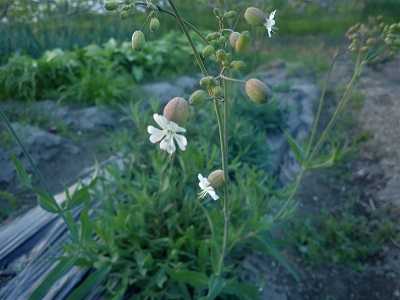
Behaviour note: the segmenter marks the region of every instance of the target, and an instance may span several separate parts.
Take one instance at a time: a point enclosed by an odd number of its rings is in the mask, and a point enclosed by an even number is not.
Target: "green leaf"
[[[290,147],[294,155],[297,162],[301,165],[305,164],[304,163],[305,157],[303,149],[301,147],[293,137],[287,132],[285,132],[285,135],[289,144]]]
[[[255,243],[255,245],[256,249],[265,253],[271,256],[277,260],[281,265],[287,269],[296,280],[296,281],[300,281],[300,278],[298,274],[290,265],[286,259],[281,253],[280,250],[275,247],[274,242],[266,237],[262,238],[257,238],[258,243]]]
[[[311,163],[306,167],[309,169],[314,169],[329,168],[333,166],[337,160],[338,155],[339,151],[336,149],[334,149],[328,158],[322,162],[319,162]]]
[[[51,213],[58,213],[62,210],[61,209],[54,197],[50,195],[46,192],[38,190],[36,190],[36,191],[38,198],[39,205],[45,210]]]
[[[92,273],[86,278],[82,284],[81,284],[76,288],[74,290],[69,296],[66,300],[81,300],[86,299],[87,296],[96,288],[98,289],[99,284],[102,283],[107,276],[110,271],[110,267],[104,267],[102,268],[97,270]]]
[[[220,295],[226,285],[226,282],[222,277],[213,275],[213,276],[210,277],[208,285],[209,289],[208,291],[207,298],[209,300],[213,300],[218,296]]]
[[[206,288],[208,285],[208,278],[206,274],[198,272],[186,270],[168,270],[168,274],[169,274],[171,278],[179,282],[191,285],[191,286],[199,288]]]
[[[67,205],[67,209],[72,209],[80,205],[89,199],[90,199],[90,195],[89,193],[90,187],[93,185],[88,185],[90,186],[85,186],[74,192],[72,196],[68,197]]]
[[[74,266],[76,259],[74,258],[62,258],[60,261],[54,268],[45,278],[39,286],[39,287],[35,289],[35,290],[29,298],[29,300],[40,300],[44,299],[51,287],[67,272]]]
[[[88,214],[88,209],[83,209],[80,215],[81,226],[80,231],[80,238],[82,242],[84,242],[90,240],[92,233],[92,225],[90,221],[89,212]]]
[[[18,159],[13,155],[12,158],[11,158],[16,170],[17,174],[17,175],[23,186],[27,188],[31,188],[32,186],[32,184],[31,175],[28,174],[22,164],[20,160]]]
[[[228,283],[223,291],[225,293],[230,295],[234,295],[240,299],[245,300],[255,300],[260,299],[260,294],[257,287],[253,285],[242,283],[236,281],[232,281]]]

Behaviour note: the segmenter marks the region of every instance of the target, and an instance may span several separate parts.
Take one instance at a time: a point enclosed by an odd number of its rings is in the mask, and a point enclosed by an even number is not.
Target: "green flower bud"
[[[189,103],[193,105],[197,105],[202,103],[206,101],[207,100],[209,96],[207,92],[203,90],[195,90],[197,91],[193,92],[191,96],[190,95]]]
[[[266,21],[266,16],[263,11],[255,7],[248,7],[245,12],[244,17],[248,24],[254,26],[262,26]]]
[[[202,53],[204,57],[208,57],[212,56],[215,52],[215,48],[213,46],[209,45],[207,46],[203,49]]]
[[[246,32],[241,33],[235,44],[235,50],[240,53],[247,51],[248,48],[250,44],[250,35],[248,31],[244,31]]]
[[[163,113],[164,117],[165,117],[169,120],[181,125],[183,125],[187,120],[189,116],[189,105],[187,101],[183,98],[179,97],[174,97],[176,98],[171,99],[164,108]]]
[[[232,10],[230,11],[229,11],[224,14],[224,18],[231,19],[235,18],[237,16],[237,12],[233,10]]]
[[[220,36],[220,33],[218,32],[213,32],[208,34],[207,34],[206,38],[208,41],[212,41],[216,39]]]
[[[135,31],[132,36],[132,49],[136,50],[140,50],[144,45],[146,41],[145,42],[145,37],[142,31]]]
[[[224,45],[226,41],[227,40],[225,36],[220,36],[218,39],[218,41],[220,45]]]
[[[217,61],[221,63],[226,59],[226,52],[224,50],[220,49],[218,51],[217,49],[216,55]]]
[[[207,77],[203,77],[200,81],[200,86],[204,88],[208,89],[214,86],[215,86],[216,83],[214,78],[211,76],[205,76]]]
[[[264,83],[257,79],[250,79],[246,82],[245,87],[245,89],[246,93],[250,99],[251,100],[256,103],[260,103],[259,104],[267,102],[271,95],[271,91],[270,90]]]
[[[233,69],[238,71],[242,70],[246,68],[246,66],[245,62],[237,60],[230,62],[230,65]]]
[[[235,48],[236,42],[238,39],[240,35],[240,33],[238,32],[232,32],[229,37],[229,40],[232,47]]]
[[[120,17],[123,19],[125,19],[129,17],[129,12],[127,11],[123,11],[120,13]]]
[[[216,98],[221,98],[223,95],[223,91],[221,87],[219,86],[215,86],[212,90],[212,95]]]
[[[216,170],[209,174],[208,178],[207,178],[210,184],[213,188],[218,188],[222,186],[225,182],[224,171],[219,169],[220,170]]]
[[[151,32],[155,32],[159,30],[160,26],[160,22],[158,18],[154,17],[150,20],[149,28]]]
[[[222,16],[221,15],[221,12],[219,8],[214,8],[213,11],[214,15],[218,17]]]
[[[109,1],[105,3],[105,9],[109,11],[113,11],[117,9],[118,9],[119,5],[117,2],[112,0],[113,1]]]

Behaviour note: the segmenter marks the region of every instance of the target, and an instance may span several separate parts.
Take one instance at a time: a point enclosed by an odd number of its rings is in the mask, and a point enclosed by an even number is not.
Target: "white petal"
[[[150,138],[149,138],[151,143],[155,143],[159,142],[164,138],[165,134],[162,130],[159,129],[152,126],[148,126],[147,129],[148,133],[150,134]]]
[[[276,10],[275,10],[270,14],[269,19],[269,20],[273,20],[275,16],[276,12]]]
[[[198,176],[199,181],[201,181],[205,178],[202,176],[202,174],[199,173]]]
[[[171,135],[167,135],[161,142],[160,145],[160,149],[167,151],[169,154],[173,154],[176,150],[176,147],[172,136]]]
[[[187,140],[185,136],[179,134],[175,134],[174,137],[180,149],[180,150],[185,151],[186,149],[187,144]]]
[[[168,126],[169,130],[170,130],[176,133],[185,133],[186,131],[186,129],[182,127],[178,126],[178,124],[176,124],[176,123],[172,121],[167,121],[169,122]]]
[[[168,129],[169,125],[169,121],[162,115],[157,114],[153,114],[153,117],[156,123],[163,129]]]
[[[210,189],[208,192],[208,193],[211,197],[212,199],[216,201],[217,199],[218,201],[219,197],[214,190],[215,189]]]

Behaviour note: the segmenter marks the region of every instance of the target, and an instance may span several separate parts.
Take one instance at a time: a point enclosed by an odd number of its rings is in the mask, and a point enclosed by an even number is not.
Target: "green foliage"
[[[244,126],[251,117],[245,115],[238,123],[240,128],[235,135],[238,145],[250,142],[249,136],[253,136],[252,152],[237,148],[232,149],[232,162],[230,172],[234,181],[231,192],[231,221],[228,241],[229,257],[222,276],[215,276],[222,243],[223,215],[222,202],[198,199],[197,173],[215,168],[219,165],[219,148],[210,142],[211,131],[218,131],[208,109],[200,109],[198,118],[194,119],[188,127],[191,142],[187,150],[176,157],[168,157],[148,141],[145,128],[151,123],[149,114],[142,114],[143,103],[134,103],[127,112],[134,129],[114,137],[113,149],[123,154],[124,165],[110,165],[89,190],[85,190],[82,197],[76,196],[83,207],[78,224],[72,219],[66,221],[76,226],[76,238],[66,246],[59,268],[70,267],[71,260],[77,266],[93,269],[93,273],[75,290],[76,299],[84,299],[87,291],[95,288],[119,300],[125,295],[134,295],[139,299],[258,299],[257,289],[239,280],[241,258],[252,249],[253,245],[263,241],[271,223],[266,216],[272,212],[276,197],[272,192],[272,183],[265,172],[259,170],[259,163],[266,160],[260,148],[266,144],[255,142],[263,133],[256,134],[252,129]],[[256,247],[269,253],[273,247]],[[57,269],[47,282],[52,282],[57,275]],[[199,121],[202,125],[200,131],[196,125]],[[89,214],[89,208],[94,206],[95,210]],[[155,110],[158,104],[151,103]],[[264,245],[272,243],[264,241]],[[37,294],[45,292],[41,289]]]
[[[382,250],[383,245],[396,235],[395,223],[388,219],[382,220],[375,216],[366,217],[349,212],[343,212],[335,215],[330,213],[325,212],[312,221],[308,218],[302,218],[293,222],[291,227],[290,234],[293,243],[299,252],[309,263],[316,264],[334,263],[350,265],[356,267],[361,267],[364,260],[377,256]]]
[[[117,44],[115,40],[110,40],[102,46],[92,45],[72,51],[64,51],[60,49],[45,52],[43,56],[37,60],[24,55],[14,55],[4,66],[0,67],[0,100],[11,99],[30,101],[49,98],[82,103],[113,103],[131,99],[135,83],[154,78],[168,76],[189,71],[190,64],[181,63],[191,59],[190,49],[186,46],[183,36],[172,31],[161,40],[147,42],[143,50],[139,52],[131,49],[130,43]]]

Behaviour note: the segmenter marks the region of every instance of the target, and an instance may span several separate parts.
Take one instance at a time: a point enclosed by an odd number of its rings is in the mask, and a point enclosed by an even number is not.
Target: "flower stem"
[[[184,33],[193,51],[196,60],[203,74],[206,76],[208,75],[208,72],[200,55],[197,50],[191,37],[185,25],[185,23],[179,13],[177,9],[172,0],[167,0],[170,5],[181,28],[181,29]]]
[[[337,106],[332,116],[327,125],[321,134],[320,138],[316,142],[315,146],[309,145],[309,147],[305,163],[305,166],[309,165],[310,162],[318,152],[320,148],[326,140],[329,135],[328,135],[336,123],[337,120],[340,113],[344,108],[347,104],[354,86],[362,72],[363,64],[360,55],[357,59],[353,74],[351,79],[347,85],[346,89],[341,97]],[[273,219],[278,220],[284,218],[288,207],[291,205],[296,195],[301,183],[304,176],[307,170],[302,165],[302,168],[296,179],[296,181],[288,198]],[[318,109],[322,111],[322,107]],[[313,131],[317,129],[315,128]],[[329,78],[325,79],[328,80]]]
[[[217,100],[214,98],[214,107],[217,119],[219,134],[221,152],[222,168],[224,172],[225,183],[224,186],[224,200],[223,204],[224,224],[223,240],[220,259],[217,268],[217,275],[221,275],[223,268],[224,260],[226,253],[228,237],[229,224],[228,201],[228,177],[227,134],[227,119],[228,115],[227,98],[227,82],[224,78],[224,115],[221,114],[221,109]],[[185,25],[185,22],[180,15],[172,0],[168,0],[169,3],[180,26],[186,37],[192,49],[197,62],[204,76],[208,76],[208,72],[204,63],[195,46]]]
[[[31,156],[23,144],[15,130],[13,128],[5,113],[0,109],[0,117],[4,122],[8,130],[21,149],[24,155],[27,159],[29,164],[30,165],[35,176],[39,181],[39,184],[41,184],[45,191],[50,195],[50,189],[47,185],[43,175],[42,174],[37,167],[33,160]]]

